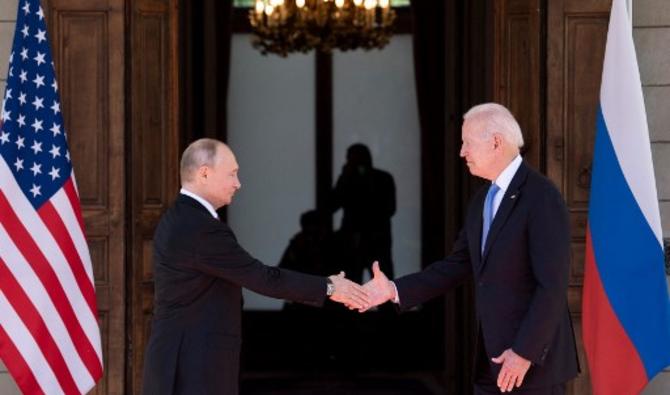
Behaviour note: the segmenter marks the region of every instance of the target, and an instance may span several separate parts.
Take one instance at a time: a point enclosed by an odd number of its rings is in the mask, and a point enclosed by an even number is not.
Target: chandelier
[[[293,52],[305,53],[313,49],[328,53],[335,49],[345,51],[361,48],[367,50],[384,47],[389,42],[396,14],[390,5],[390,0],[256,0],[255,7],[249,11],[249,20],[254,32],[253,46],[260,50],[262,54],[274,53],[284,57]]]

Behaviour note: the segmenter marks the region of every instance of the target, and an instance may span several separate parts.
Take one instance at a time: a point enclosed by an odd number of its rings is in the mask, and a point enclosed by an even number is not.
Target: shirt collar
[[[502,190],[504,194],[508,188],[513,178],[516,173],[522,162],[522,157],[518,154],[503,171],[502,171],[494,182]]]
[[[192,198],[196,200],[197,201],[208,210],[213,217],[217,219],[219,218],[217,213],[213,206],[206,200],[198,195],[182,187],[180,190],[180,194],[182,194]]]

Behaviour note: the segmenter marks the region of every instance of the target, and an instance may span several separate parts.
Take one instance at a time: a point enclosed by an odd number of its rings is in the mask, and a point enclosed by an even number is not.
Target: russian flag
[[[647,122],[630,21],[628,17],[624,0],[613,0],[607,40],[597,120],[586,243],[585,266],[583,293],[583,338],[594,394],[638,394],[656,374],[670,364],[670,303],[664,270],[664,259],[661,224]]]

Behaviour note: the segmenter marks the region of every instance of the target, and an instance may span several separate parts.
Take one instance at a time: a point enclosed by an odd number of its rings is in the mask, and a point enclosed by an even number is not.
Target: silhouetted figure
[[[341,270],[332,267],[333,258],[332,245],[332,234],[330,227],[327,223],[328,218],[321,212],[315,210],[311,210],[303,213],[300,218],[301,230],[293,236],[283,254],[278,267],[315,275],[326,275],[326,273],[337,273]],[[313,309],[312,307],[286,301],[285,308],[292,309]]]
[[[362,281],[362,273],[374,260],[378,260],[384,273],[393,273],[391,249],[392,245],[391,219],[396,209],[395,186],[393,178],[389,173],[373,167],[371,154],[367,146],[360,144],[354,144],[347,149],[347,159],[332,194],[331,208],[333,212],[342,207],[343,215],[341,226],[335,236],[338,244],[338,258],[345,267],[346,276],[354,281]]]

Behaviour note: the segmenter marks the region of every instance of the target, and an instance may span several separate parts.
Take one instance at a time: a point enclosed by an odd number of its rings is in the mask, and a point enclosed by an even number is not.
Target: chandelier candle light
[[[361,48],[367,50],[384,47],[389,42],[393,29],[393,23],[396,17],[395,11],[390,7],[390,0],[256,0],[255,7],[249,11],[249,19],[254,32],[253,46],[265,54],[274,53],[284,57],[293,52],[306,53],[313,49],[328,53],[335,49],[345,51]]]

